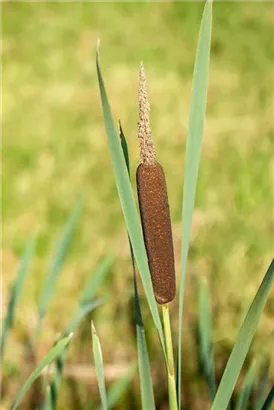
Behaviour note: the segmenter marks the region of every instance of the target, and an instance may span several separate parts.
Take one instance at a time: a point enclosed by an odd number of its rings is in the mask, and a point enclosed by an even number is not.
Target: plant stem
[[[166,346],[167,355],[168,373],[168,382],[169,396],[169,400],[170,410],[178,410],[176,390],[175,373],[174,367],[173,348],[171,330],[169,314],[169,308],[168,304],[163,304],[162,307],[163,320],[165,340]]]

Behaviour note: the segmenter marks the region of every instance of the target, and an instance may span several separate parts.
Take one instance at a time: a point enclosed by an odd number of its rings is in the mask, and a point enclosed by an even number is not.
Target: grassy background
[[[7,352],[14,381],[7,386],[6,396],[11,395],[16,387],[26,333],[34,327],[35,308],[58,234],[80,192],[86,191],[85,207],[77,233],[56,288],[37,348],[37,357],[41,356],[51,344],[56,333],[64,328],[76,304],[77,296],[101,256],[111,252],[115,255],[115,262],[101,294],[109,294],[114,298],[93,315],[102,344],[105,362],[109,366],[108,381],[117,378],[129,362],[136,360],[134,327],[131,320],[132,283],[127,237],[112,172],[101,111],[95,68],[94,53],[96,40],[100,36],[103,71],[115,119],[121,118],[128,142],[133,176],[138,162],[137,121],[138,117],[137,88],[139,62],[143,60],[148,77],[151,108],[151,123],[159,160],[165,168],[170,200],[177,268],[179,273],[180,254],[181,211],[185,146],[194,58],[203,4],[178,2],[70,3],[2,3],[2,52],[3,74],[2,82],[3,180],[2,202],[3,313],[7,302],[9,286],[15,274],[18,260],[28,237],[38,232],[38,249],[29,273],[15,327]],[[190,353],[194,359],[184,364],[185,396],[203,395],[199,380],[193,339],[196,323],[196,300],[195,275],[206,276],[211,289],[214,315],[214,342],[218,370],[223,368],[243,315],[269,263],[273,250],[273,183],[271,171],[271,160],[273,152],[273,82],[271,59],[273,55],[273,4],[248,2],[238,3],[227,2],[214,4],[212,51],[207,115],[188,269],[184,354]],[[78,333],[71,350],[70,363],[79,367],[92,364],[89,324]],[[274,314],[274,305],[272,297],[262,318],[253,351],[269,333]],[[148,333],[156,386],[161,384],[161,360],[154,330]],[[97,394],[94,379],[80,383],[80,399]],[[151,320],[144,302],[145,326],[150,329]],[[165,403],[164,391],[158,397],[159,403]],[[177,316],[173,319],[175,334]]]

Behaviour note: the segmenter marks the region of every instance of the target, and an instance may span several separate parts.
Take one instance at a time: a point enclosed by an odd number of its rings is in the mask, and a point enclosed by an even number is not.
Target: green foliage
[[[271,407],[274,401],[274,384],[273,384],[270,391],[269,392],[268,396],[267,396],[265,401],[262,407],[262,410],[271,410],[272,407]]]
[[[199,341],[200,359],[208,387],[209,393],[212,400],[213,400],[216,390],[215,375],[214,362],[212,340],[212,321],[210,301],[210,297],[208,287],[205,281],[201,279],[199,282],[199,318],[198,322],[199,328]]]
[[[24,280],[25,280],[29,265],[30,262],[35,250],[35,238],[32,238],[29,242],[25,249],[17,275],[11,290],[10,298],[7,307],[7,311],[2,328],[1,335],[1,355],[3,356],[7,338],[9,330],[13,327],[14,319],[19,298],[22,291]]]
[[[270,265],[248,311],[242,326],[240,330],[231,354],[227,364],[219,386],[213,403],[212,410],[226,409],[229,403],[234,387],[236,383],[250,345],[258,325],[260,316],[263,310],[274,280],[274,261],[273,259]]]
[[[265,399],[269,374],[270,366],[270,360],[265,363],[257,381],[256,402],[255,400],[254,406],[254,410],[261,410],[263,406]]]
[[[103,258],[103,259],[97,266],[94,273],[93,272],[88,282],[84,287],[84,288],[80,297],[79,304],[80,306],[84,306],[91,301],[94,297],[97,291],[102,284],[106,278],[106,276],[109,272],[109,270],[113,262],[113,255],[109,255]]]
[[[246,374],[240,391],[237,399],[236,406],[235,410],[245,410],[247,407],[252,388],[256,374],[256,367],[254,361],[250,366]]]
[[[93,299],[98,288],[108,273],[113,260],[112,256],[108,256],[99,262],[95,270],[84,287],[80,295],[78,302],[78,309],[74,316],[63,332],[61,337],[65,337],[76,329],[84,317],[107,300],[107,298]],[[66,349],[57,359],[55,363],[55,373],[51,382],[48,388],[45,407],[45,410],[52,410],[56,409],[58,396],[60,388],[62,373],[66,356]]]
[[[179,293],[179,322],[178,345],[178,364],[177,385],[179,409],[181,406],[181,392],[182,346],[183,316],[183,306],[185,282],[186,270],[190,239],[191,232],[192,214],[194,206],[199,164],[204,126],[204,121],[206,109],[207,85],[209,68],[211,37],[212,15],[212,2],[208,0],[205,6],[200,30],[194,69],[189,121],[186,151],[185,176],[183,195],[182,226],[181,270],[180,286]]]
[[[266,176],[261,179],[270,151],[266,137],[259,147],[257,138],[237,150],[234,145],[238,137],[247,134],[250,138],[249,131],[244,127],[238,130],[241,121],[236,120],[235,116],[243,115],[242,102],[248,88],[256,82],[256,76],[261,79],[266,72],[268,62],[267,54],[271,46],[261,46],[260,39],[256,37],[261,24],[269,25],[268,9],[258,8],[258,15],[262,13],[262,23],[251,16],[255,12],[243,5],[226,5],[226,13],[221,12],[221,5],[216,4],[216,35],[212,45],[212,54],[214,58],[214,78],[219,78],[219,82],[213,84],[213,92],[216,88],[219,94],[217,104],[211,103],[210,107],[215,116],[219,111],[224,116],[231,117],[236,126],[234,130],[235,137],[226,138],[226,133],[218,132],[223,138],[219,138],[212,151],[205,160],[204,172],[200,176],[200,187],[197,192],[197,201],[206,205],[206,201],[211,198],[213,193],[217,196],[219,203],[225,207],[222,213],[228,221],[217,225],[209,221],[215,227],[209,233],[210,241],[206,238],[205,242],[199,236],[195,250],[198,260],[204,254],[209,255],[209,259],[212,263],[212,269],[213,273],[217,272],[215,285],[214,300],[220,298],[218,290],[232,278],[223,274],[234,270],[238,276],[237,280],[233,279],[235,284],[244,283],[246,274],[250,279],[255,271],[255,260],[262,259],[268,252],[270,240],[268,235],[260,235],[254,230],[249,221],[261,221],[261,215],[267,215],[269,208],[269,203],[260,199],[269,191],[270,179]],[[109,15],[106,8],[103,4],[100,9],[95,5],[85,5],[86,10],[91,10],[95,13],[86,13],[89,17],[86,22],[84,15],[79,19],[74,19],[75,11],[80,10],[77,4],[71,6],[71,9],[65,9],[58,5],[45,4],[38,7],[50,18],[66,14],[66,19],[61,20],[68,25],[58,24],[51,33],[54,42],[49,41],[49,49],[54,53],[50,55],[52,62],[57,60],[57,64],[48,64],[48,67],[55,67],[56,72],[51,73],[42,60],[40,53],[45,52],[44,45],[49,40],[43,35],[41,44],[38,36],[33,36],[33,32],[37,31],[33,25],[34,31],[29,28],[30,19],[40,24],[40,20],[35,18],[40,13],[29,5],[22,5],[16,10],[12,4],[3,6],[9,18],[3,21],[5,34],[10,37],[10,43],[4,42],[4,59],[10,59],[10,64],[5,73],[6,83],[12,91],[17,90],[19,79],[25,84],[25,75],[30,72],[31,79],[38,87],[39,103],[42,94],[44,98],[50,98],[50,92],[44,97],[45,92],[50,84],[49,80],[52,74],[55,82],[57,73],[62,79],[62,71],[58,72],[58,57],[62,61],[61,65],[67,66],[66,81],[72,75],[73,81],[80,76],[78,87],[85,89],[86,73],[79,73],[78,66],[75,72],[71,68],[73,64],[68,64],[64,57],[63,39],[66,35],[70,38],[76,39],[74,33],[79,32],[82,24],[88,31],[90,27],[90,18],[98,22],[98,28],[104,20],[107,27],[112,19],[113,23],[106,35],[111,45],[119,44],[119,47],[110,47],[110,62],[114,62],[111,53],[116,56],[119,49],[131,51],[121,53],[121,58],[131,64],[136,66],[132,51],[133,48],[148,60],[154,63],[164,63],[164,73],[169,75],[167,83],[171,90],[177,89],[177,77],[184,73],[183,79],[187,81],[186,73],[191,70],[192,56],[188,49],[194,49],[195,33],[200,14],[200,7],[198,3],[191,8],[178,2],[173,2],[162,7],[160,12],[156,12],[153,4],[131,4],[106,5],[120,18],[107,19]],[[8,108],[4,117],[6,133],[11,136],[19,134],[16,126],[20,125],[20,136],[23,145],[19,146],[18,141],[6,143],[7,157],[12,159],[11,163],[17,162],[16,175],[28,174],[29,169],[33,172],[35,165],[39,145],[43,138],[44,127],[41,135],[35,115],[43,125],[46,117],[54,117],[60,138],[54,140],[54,148],[66,158],[59,168],[71,171],[74,176],[78,173],[73,170],[74,155],[79,154],[79,163],[74,165],[82,164],[83,157],[81,137],[90,126],[90,105],[88,105],[87,113],[76,110],[74,105],[70,107],[70,115],[62,111],[59,106],[56,110],[56,89],[54,93],[54,103],[51,108],[53,110],[44,114],[44,105],[41,103],[42,111],[39,116],[39,104],[33,99],[35,106],[28,98],[33,95],[33,88],[28,89],[17,93],[19,110],[13,108],[13,99],[7,104]],[[137,345],[142,404],[143,409],[151,409],[155,407],[147,346],[137,286],[136,273],[134,254],[140,271],[147,298],[156,327],[159,333],[161,343],[164,349],[162,326],[154,299],[136,207],[122,156],[122,151],[129,172],[129,161],[127,145],[123,135],[121,143],[123,149],[120,149],[117,133],[114,126],[97,56],[97,71],[109,144],[111,152],[118,189],[130,238],[131,238],[130,247],[133,269],[135,302],[136,307]],[[182,222],[182,263],[179,305],[178,382],[178,397],[181,398],[181,378],[183,315],[183,307],[185,280],[190,241],[193,209],[194,207],[205,111],[207,78],[208,74],[211,24],[211,2],[206,3],[199,39],[194,74],[186,154],[185,177]],[[229,360],[211,410],[219,410],[227,407],[257,325],[273,280],[273,261],[268,271],[246,317]],[[42,292],[38,310],[39,316],[36,335],[38,334],[41,320],[47,311],[50,299],[56,287],[56,282],[68,250],[82,206],[81,199],[73,211],[66,226],[55,252]],[[56,370],[52,382],[47,391],[46,409],[51,410],[56,408],[58,394],[60,389],[63,368],[70,335],[55,344],[49,353],[33,372],[16,397],[13,405],[13,409],[17,408],[30,386],[41,373],[44,367],[55,359]],[[212,396],[215,390],[214,375],[214,364],[212,354],[212,335],[210,311],[210,300],[207,287],[201,282],[200,292],[199,321],[199,327],[201,347],[201,357],[207,377],[208,386]],[[64,336],[78,326],[83,317],[107,299],[94,299],[95,292],[104,282],[112,258],[107,256],[98,267],[95,274],[91,277],[80,296],[77,311],[63,332]],[[126,375],[112,385],[107,396],[104,379],[102,356],[100,342],[93,325],[92,327],[93,339],[93,349],[99,385],[100,394],[104,409],[113,407],[121,396],[132,379],[135,369],[134,365],[129,370]],[[1,339],[1,352],[3,353],[9,329],[12,327],[18,305],[18,301],[31,257],[34,251],[34,240],[33,245],[29,244],[23,257],[21,266],[11,293]],[[261,82],[257,90],[254,90],[248,103],[249,107],[247,123],[251,123],[254,133],[261,131],[261,125],[267,123],[263,115],[269,99],[269,81]],[[261,376],[254,410],[270,410],[273,401],[274,387],[265,398],[267,390],[268,368],[267,367]],[[248,245],[244,244],[244,248],[248,260],[247,267],[252,267],[252,272],[248,269],[240,275],[238,266],[230,258],[229,250],[233,245],[236,249],[244,237]],[[247,405],[255,376],[253,366],[251,366],[246,375],[237,402],[237,409],[243,410]],[[172,125],[178,123],[175,118],[167,113],[164,121],[160,121],[157,130],[161,144],[168,144],[163,137],[167,129],[170,134],[178,132]],[[21,178],[12,184],[3,184],[6,192],[4,207],[5,215],[9,215],[10,221],[14,216],[5,203],[10,204],[14,193],[15,186],[21,186]],[[230,104],[228,101],[225,75],[232,70],[232,83],[241,84],[242,94],[238,92],[235,100],[229,93]],[[92,169],[93,194],[97,193],[99,185],[109,187],[110,182],[109,173],[105,172],[106,178],[100,182],[96,181],[98,173],[102,171],[102,165],[100,160],[98,170]],[[124,16],[124,24],[135,24],[141,36],[128,40],[124,34],[127,30],[119,19]],[[152,43],[159,40],[159,31],[155,27],[163,28],[162,42],[158,51],[145,42],[146,48],[140,47],[142,36],[146,40],[151,36]],[[174,151],[170,167],[176,174],[177,165],[182,158],[177,154],[177,145],[170,144],[165,151]],[[34,71],[21,69],[30,59],[33,54],[35,58]],[[72,182],[68,171],[64,173],[68,188],[71,192],[72,185],[78,186],[78,180]],[[175,62],[179,47],[184,48],[184,59],[187,63]],[[266,218],[259,227],[261,233],[269,233],[269,222]],[[29,143],[32,128],[29,124],[33,125],[37,138],[31,138],[33,145],[27,148],[25,137]],[[25,195],[22,200],[26,209],[31,205],[28,201],[33,201],[33,196]],[[5,174],[14,182],[15,178],[11,167],[8,163]],[[23,63],[19,68],[20,76],[15,69],[16,58],[22,59]],[[35,109],[33,110],[29,108],[33,122],[25,115],[24,105]],[[151,20],[152,25],[147,25],[145,16],[155,16],[155,21]],[[175,203],[173,209],[176,223],[178,221],[178,207]],[[258,113],[258,120],[255,119],[255,128],[250,115],[254,112]],[[105,212],[107,222],[115,220],[110,212]],[[177,197],[178,185],[174,184],[170,191]],[[68,42],[70,49],[69,56],[74,52],[74,42]],[[171,111],[177,112],[174,107],[174,93],[171,97]],[[241,162],[251,163],[254,173],[250,173],[250,167],[245,165]],[[54,220],[58,219],[58,212],[54,207],[53,216]],[[176,70],[168,73],[168,68],[176,64]],[[90,175],[86,168],[88,176],[86,184],[90,189]],[[159,86],[156,72],[154,85],[155,89]],[[269,125],[265,125],[264,134],[270,133]],[[168,30],[162,26],[171,20],[171,24]],[[95,239],[102,225],[98,224],[98,230],[94,229]],[[231,210],[228,206],[233,201],[236,210]],[[226,243],[220,240],[220,233],[226,237]],[[53,182],[58,180],[50,180],[49,190],[51,193]],[[259,50],[261,58],[257,58],[254,49]],[[238,40],[242,46],[236,49],[234,46]],[[90,149],[90,131],[86,140]],[[245,27],[241,34],[237,34],[239,27]],[[258,68],[255,75],[252,70],[256,63]],[[39,88],[43,78],[45,90]],[[8,86],[4,85],[4,98],[7,93]],[[127,9],[133,14],[127,19]],[[24,41],[18,42],[18,32]],[[105,149],[99,159],[105,159]],[[221,33],[225,30],[229,33],[226,37]],[[62,145],[71,147],[62,151]],[[220,269],[223,261],[225,263],[224,270]],[[231,62],[226,60],[226,54],[230,57]],[[160,26],[154,25],[158,18]],[[52,51],[52,46],[57,44],[57,48]],[[131,66],[125,71],[127,73],[131,71]],[[88,239],[92,235],[88,229]],[[62,203],[64,198],[58,194]],[[29,50],[26,44],[32,44]],[[16,247],[20,240],[16,238]],[[216,183],[219,188],[214,191]],[[238,253],[232,249],[231,254]],[[118,42],[116,38],[120,38],[123,40]],[[244,48],[247,53],[241,53]],[[86,90],[80,90],[85,95]],[[100,194],[97,201],[101,201]],[[186,14],[188,19],[183,20]],[[20,42],[19,53],[17,48]],[[18,13],[19,8],[23,14]],[[96,144],[92,146],[97,150]],[[17,195],[19,203],[21,198]],[[185,31],[180,31],[183,26]],[[42,75],[37,77],[37,72]],[[227,72],[222,66],[226,66]],[[91,100],[89,94],[87,100]],[[73,157],[69,157],[70,151]],[[49,230],[55,228],[49,226]],[[157,5],[158,11],[161,6]],[[243,12],[239,13],[240,7]],[[209,203],[210,209],[213,204]],[[28,28],[25,32],[24,26]],[[238,71],[241,67],[242,73]],[[12,210],[16,209],[14,204]],[[114,39],[112,44],[110,39]],[[64,123],[68,124],[68,129]],[[201,251],[201,256],[197,250]]]
[[[92,321],[91,325],[92,335],[92,341],[93,353],[96,371],[101,401],[103,410],[108,410],[107,397],[104,377],[103,360],[101,346],[99,338],[96,332],[95,326],[94,325]]]
[[[41,322],[47,310],[49,301],[54,291],[55,287],[55,283],[59,274],[69,249],[70,244],[72,240],[73,236],[80,214],[82,210],[84,197],[81,195],[70,215],[67,221],[63,231],[57,244],[52,262],[49,269],[43,288],[38,307],[38,320],[36,332],[36,336],[38,335],[40,328]]]
[[[72,337],[72,334],[68,336],[59,341],[48,353],[36,368],[31,374],[20,390],[17,394],[15,398],[14,402],[12,406],[12,410],[16,410],[27,392],[36,379],[37,379],[45,367],[49,365],[55,358],[61,354],[67,345],[70,341]]]
[[[129,384],[132,380],[136,370],[136,365],[134,364],[135,365],[131,365],[127,371],[124,376],[123,376],[115,382],[112,385],[109,390],[108,395],[108,408],[111,409],[117,404],[119,400],[125,392],[128,387]]]

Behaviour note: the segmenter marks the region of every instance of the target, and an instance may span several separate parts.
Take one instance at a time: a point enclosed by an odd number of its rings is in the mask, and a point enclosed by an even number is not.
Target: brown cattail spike
[[[143,66],[141,63],[140,72],[139,99],[140,114],[139,127],[140,151],[140,164],[137,169],[137,186],[140,212],[145,244],[147,253],[149,266],[151,274],[155,297],[159,304],[164,304],[173,300],[176,292],[174,256],[170,216],[166,184],[164,172],[161,166],[156,159],[155,148],[151,138],[151,131],[149,121],[149,105],[147,95],[145,74]]]

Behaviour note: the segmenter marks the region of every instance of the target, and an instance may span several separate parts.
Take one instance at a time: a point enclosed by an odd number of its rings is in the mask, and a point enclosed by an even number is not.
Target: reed
[[[175,298],[176,290],[174,255],[171,224],[167,190],[165,176],[162,166],[157,162],[155,147],[151,135],[151,130],[149,118],[149,112],[150,108],[148,98],[146,79],[143,63],[141,63],[139,74],[139,112],[138,135],[140,143],[140,162],[136,174],[139,205],[143,233],[154,293],[156,301],[162,306],[162,310],[167,358],[168,384],[170,408],[174,410],[178,408],[176,394],[176,388],[172,338],[169,314],[169,303]]]
[[[136,174],[139,205],[144,239],[152,281],[155,297],[159,304],[165,304],[172,301],[175,297],[176,287],[173,243],[167,190],[165,176],[162,166],[157,161],[155,148],[151,135],[151,131],[149,119],[149,105],[147,92],[146,79],[143,64],[141,64],[139,78],[139,112],[138,135],[140,143],[140,162]]]

